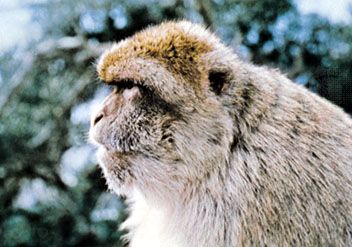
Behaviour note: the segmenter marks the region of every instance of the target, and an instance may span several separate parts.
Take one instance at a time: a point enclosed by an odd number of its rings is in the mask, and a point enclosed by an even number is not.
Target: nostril
[[[99,114],[94,120],[93,125],[95,125],[102,119],[104,115],[103,114]]]

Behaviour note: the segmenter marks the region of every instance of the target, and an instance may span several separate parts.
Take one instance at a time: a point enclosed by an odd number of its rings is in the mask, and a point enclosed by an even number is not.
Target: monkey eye
[[[135,83],[135,81],[127,79],[127,80],[114,81],[108,84],[110,85],[119,90],[119,91],[122,90],[127,89],[131,89],[135,86],[139,86]]]
[[[137,81],[129,79],[125,79],[123,80],[113,81],[109,83],[108,82],[108,87],[109,86],[112,88],[113,92],[117,93],[121,93],[125,91],[125,90],[129,90],[133,88],[134,87],[138,87],[141,92],[143,88],[143,87],[141,83]]]
[[[106,84],[111,88],[114,93],[122,93],[126,90],[129,90],[135,87],[137,87],[138,88],[140,93],[144,95],[151,92],[148,86],[143,82],[130,79],[124,79],[122,80],[118,80],[107,83]]]

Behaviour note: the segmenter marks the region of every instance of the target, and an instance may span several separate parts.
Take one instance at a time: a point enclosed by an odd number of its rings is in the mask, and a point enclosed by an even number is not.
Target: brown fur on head
[[[199,25],[182,21],[165,23],[144,30],[117,44],[103,54],[98,64],[98,74],[105,83],[115,87],[114,91],[106,98],[99,112],[93,116],[90,134],[99,147],[99,161],[109,185],[116,193],[126,195],[131,202],[131,215],[124,226],[130,230],[131,246],[166,246],[170,247],[223,246],[352,246],[352,120],[341,109],[301,87],[292,83],[277,71],[240,61],[235,54],[208,31]]]

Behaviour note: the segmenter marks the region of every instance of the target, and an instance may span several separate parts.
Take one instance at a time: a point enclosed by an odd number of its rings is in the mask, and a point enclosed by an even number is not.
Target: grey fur
[[[169,22],[148,29],[116,45],[101,57],[98,67],[99,76],[108,83],[126,78],[133,79],[151,91],[137,96],[131,101],[124,99],[122,95],[114,93],[108,97],[101,109],[105,116],[96,124],[92,124],[91,137],[97,142],[101,166],[110,188],[119,194],[127,196],[130,207],[131,215],[123,227],[129,230],[127,237],[133,247],[144,246],[328,246],[352,246],[352,120],[341,109],[300,86],[293,83],[278,71],[263,67],[258,67],[242,61],[213,35],[202,27],[188,22]],[[207,77],[212,70],[223,74],[224,85],[215,94]],[[191,59],[181,51],[189,48],[192,43]],[[174,60],[164,60],[170,52],[170,44]]]

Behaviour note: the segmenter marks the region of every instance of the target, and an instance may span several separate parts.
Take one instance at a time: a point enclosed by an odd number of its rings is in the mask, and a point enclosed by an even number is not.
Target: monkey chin
[[[113,191],[119,195],[124,195],[128,193],[132,189],[134,178],[133,174],[131,169],[132,163],[130,159],[133,154],[129,153],[121,152],[117,152],[111,151],[102,146],[100,146],[97,152],[97,156],[99,164],[101,168],[106,179],[109,190]]]

